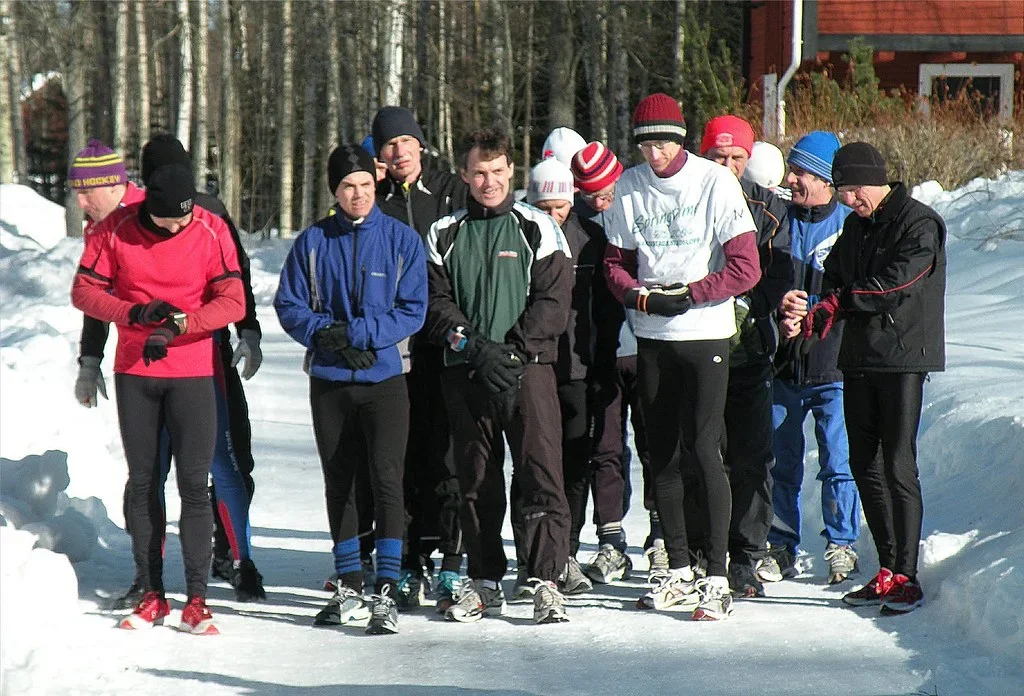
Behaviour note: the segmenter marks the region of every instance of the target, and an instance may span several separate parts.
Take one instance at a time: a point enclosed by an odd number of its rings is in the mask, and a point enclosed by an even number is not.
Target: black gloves
[[[358,370],[365,370],[369,369],[376,363],[377,359],[375,351],[371,350],[360,350],[350,345],[336,353],[342,361],[349,369]]]
[[[143,348],[143,360],[145,365],[148,366],[153,362],[163,359],[167,356],[167,346],[173,339],[180,335],[180,330],[177,324],[171,319],[167,319],[150,333],[150,335],[145,340]]]
[[[314,335],[314,341],[318,349],[324,352],[332,353],[340,356],[342,350],[350,346],[350,343],[347,332],[347,322],[335,322],[334,324],[319,330]]]
[[[468,337],[464,353],[468,363],[473,369],[473,379],[484,385],[491,394],[497,394],[512,389],[518,389],[519,382],[525,371],[526,359],[512,346],[491,341],[477,334]]]
[[[330,353],[338,357],[345,367],[354,370],[365,370],[371,368],[377,361],[376,351],[370,350],[361,350],[351,345],[348,335],[346,322],[335,322],[331,326],[321,329],[314,334],[314,341],[317,347],[322,351]]]
[[[129,324],[147,324],[160,322],[168,318],[172,314],[180,311],[178,308],[160,299],[153,299],[149,303],[143,304],[135,304],[129,311]]]
[[[632,289],[627,291],[624,296],[624,304],[629,307],[645,313],[669,317],[677,316],[685,313],[693,306],[693,302],[689,287],[680,283],[661,287]]]

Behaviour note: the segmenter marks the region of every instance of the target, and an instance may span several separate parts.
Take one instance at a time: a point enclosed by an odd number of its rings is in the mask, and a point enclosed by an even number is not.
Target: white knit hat
[[[562,200],[572,202],[574,198],[574,178],[570,168],[554,157],[550,157],[533,167],[530,172],[527,199],[530,204],[546,200]]]
[[[567,166],[571,166],[572,157],[588,144],[579,133],[568,127],[554,128],[545,141],[542,148],[542,160],[553,156]]]
[[[755,141],[746,168],[743,174],[743,178],[769,189],[773,189],[781,184],[786,174],[786,168],[785,161],[781,152],[776,146],[767,142]]]

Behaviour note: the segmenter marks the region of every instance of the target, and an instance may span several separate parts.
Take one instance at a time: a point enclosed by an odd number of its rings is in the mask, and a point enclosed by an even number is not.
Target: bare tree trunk
[[[191,123],[193,92],[193,67],[191,37],[191,25],[188,0],[177,0],[177,7],[178,19],[181,28],[180,43],[181,67],[179,79],[179,93],[176,126],[177,138],[187,149],[191,149]]]
[[[207,186],[208,160],[208,72],[209,56],[208,7],[207,0],[197,0],[195,4],[197,8],[198,18],[196,40],[196,62],[195,79],[196,99],[195,118],[196,124],[192,162],[198,191],[206,191]]]
[[[282,84],[280,104],[280,116],[278,135],[280,146],[279,154],[280,176],[280,198],[279,233],[282,237],[289,238],[293,236],[293,169],[294,151],[293,142],[294,88],[293,65],[293,0],[283,0],[281,7],[282,11],[281,29],[282,41]]]
[[[305,85],[303,109],[303,150],[302,167],[303,171],[301,209],[299,227],[303,228],[315,220],[313,211],[314,201],[314,172],[317,168],[317,120],[318,106],[317,93],[320,73],[310,59],[311,54],[307,54],[307,69],[305,73]]]
[[[449,44],[447,39],[450,31],[446,0],[438,0],[439,21],[438,26],[438,52],[439,56],[438,73],[438,99],[439,145],[445,158],[454,166],[459,167],[455,161],[451,115],[451,106],[447,81],[447,72],[449,64]]]
[[[26,180],[28,168],[24,122],[21,116],[20,99],[22,76],[21,51],[23,38],[18,34],[15,8],[9,1],[3,0],[8,10],[2,13],[6,23],[8,47],[10,62],[11,99],[10,103],[13,117],[14,161],[15,173],[15,180],[21,182]]]
[[[589,108],[591,135],[595,139],[607,144],[608,132],[607,91],[607,23],[608,3],[604,0],[588,5],[587,11],[582,13],[582,21],[588,59],[584,66],[589,92]]]
[[[683,90],[684,60],[686,9],[686,0],[675,0],[675,34],[673,52],[673,97],[679,99]]]
[[[86,146],[86,130],[85,125],[87,106],[85,96],[85,72],[87,64],[85,57],[91,55],[93,48],[92,14],[84,3],[72,3],[70,11],[73,16],[70,24],[78,30],[72,32],[71,40],[72,44],[66,56],[67,62],[64,66],[65,84],[67,102],[68,150],[68,166],[79,151]],[[65,199],[65,211],[67,237],[82,237],[84,216],[77,203],[75,190],[68,187]]]
[[[237,92],[236,67],[233,58],[234,43],[232,29],[231,4],[226,0],[221,0],[221,33],[222,75],[221,89],[222,99],[220,135],[219,139],[220,185],[220,197],[232,218],[236,220],[240,220],[240,176],[241,116]],[[241,45],[245,47],[245,34],[242,33]],[[247,51],[243,48],[243,55]]]
[[[548,131],[558,127],[575,128],[575,69],[573,33],[573,15],[567,0],[558,0],[555,11],[555,22],[558,39],[552,42],[549,70],[548,119]]]
[[[112,76],[114,94],[112,119],[113,123],[113,149],[123,156],[127,152],[128,140],[128,74],[125,68],[127,59],[128,45],[128,5],[127,0],[117,0],[114,7],[115,19],[115,63]]]
[[[531,140],[533,117],[533,68],[534,50],[533,46],[534,40],[534,3],[530,2],[527,8],[526,27],[527,25],[526,52],[524,75],[525,85],[523,123],[524,121],[522,151],[523,156],[522,177],[522,187],[527,189],[531,159]]]
[[[149,47],[145,9],[146,4],[145,0],[135,0],[135,18],[137,46],[136,51],[136,67],[138,82],[138,127],[140,148],[149,138],[152,128],[150,112]]]
[[[386,71],[382,101],[384,105],[396,105],[400,103],[402,82],[404,50],[403,41],[403,30],[405,0],[391,0],[387,24],[386,45],[385,53]]]
[[[342,134],[341,119],[341,54],[337,5],[329,0],[324,2],[325,25],[329,33],[327,65],[339,66],[339,69],[326,72],[327,81],[326,88],[327,105],[326,122],[322,133],[321,150],[325,161],[334,146],[341,144],[339,140]],[[334,201],[333,192],[330,191],[325,166],[317,168],[318,174],[317,179],[317,217],[326,213]]]
[[[20,100],[15,97],[10,72],[10,53],[13,46],[13,36],[8,36],[8,19],[13,9],[6,0],[0,0],[0,183],[13,183],[15,179],[16,160],[13,138],[12,120],[16,118],[20,119]]]
[[[627,25],[627,5],[623,2],[618,2],[614,8],[610,29],[608,54],[612,57],[609,75],[610,101],[614,106],[614,119],[609,135],[614,152],[624,161],[629,161],[628,153],[632,152],[631,123],[631,106],[629,102],[629,85],[628,54],[624,40],[624,29]]]

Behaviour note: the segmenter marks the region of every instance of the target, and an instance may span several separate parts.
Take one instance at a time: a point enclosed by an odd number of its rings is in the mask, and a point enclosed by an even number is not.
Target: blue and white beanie
[[[800,139],[791,150],[787,158],[788,163],[801,168],[832,184],[832,166],[835,153],[841,146],[839,139],[834,133],[823,131],[812,131]]]

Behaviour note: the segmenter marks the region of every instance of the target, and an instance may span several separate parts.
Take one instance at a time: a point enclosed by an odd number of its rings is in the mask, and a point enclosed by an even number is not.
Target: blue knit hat
[[[802,168],[832,185],[832,165],[835,153],[841,147],[841,143],[835,134],[824,131],[812,131],[800,139],[791,150],[787,160],[789,164]]]

